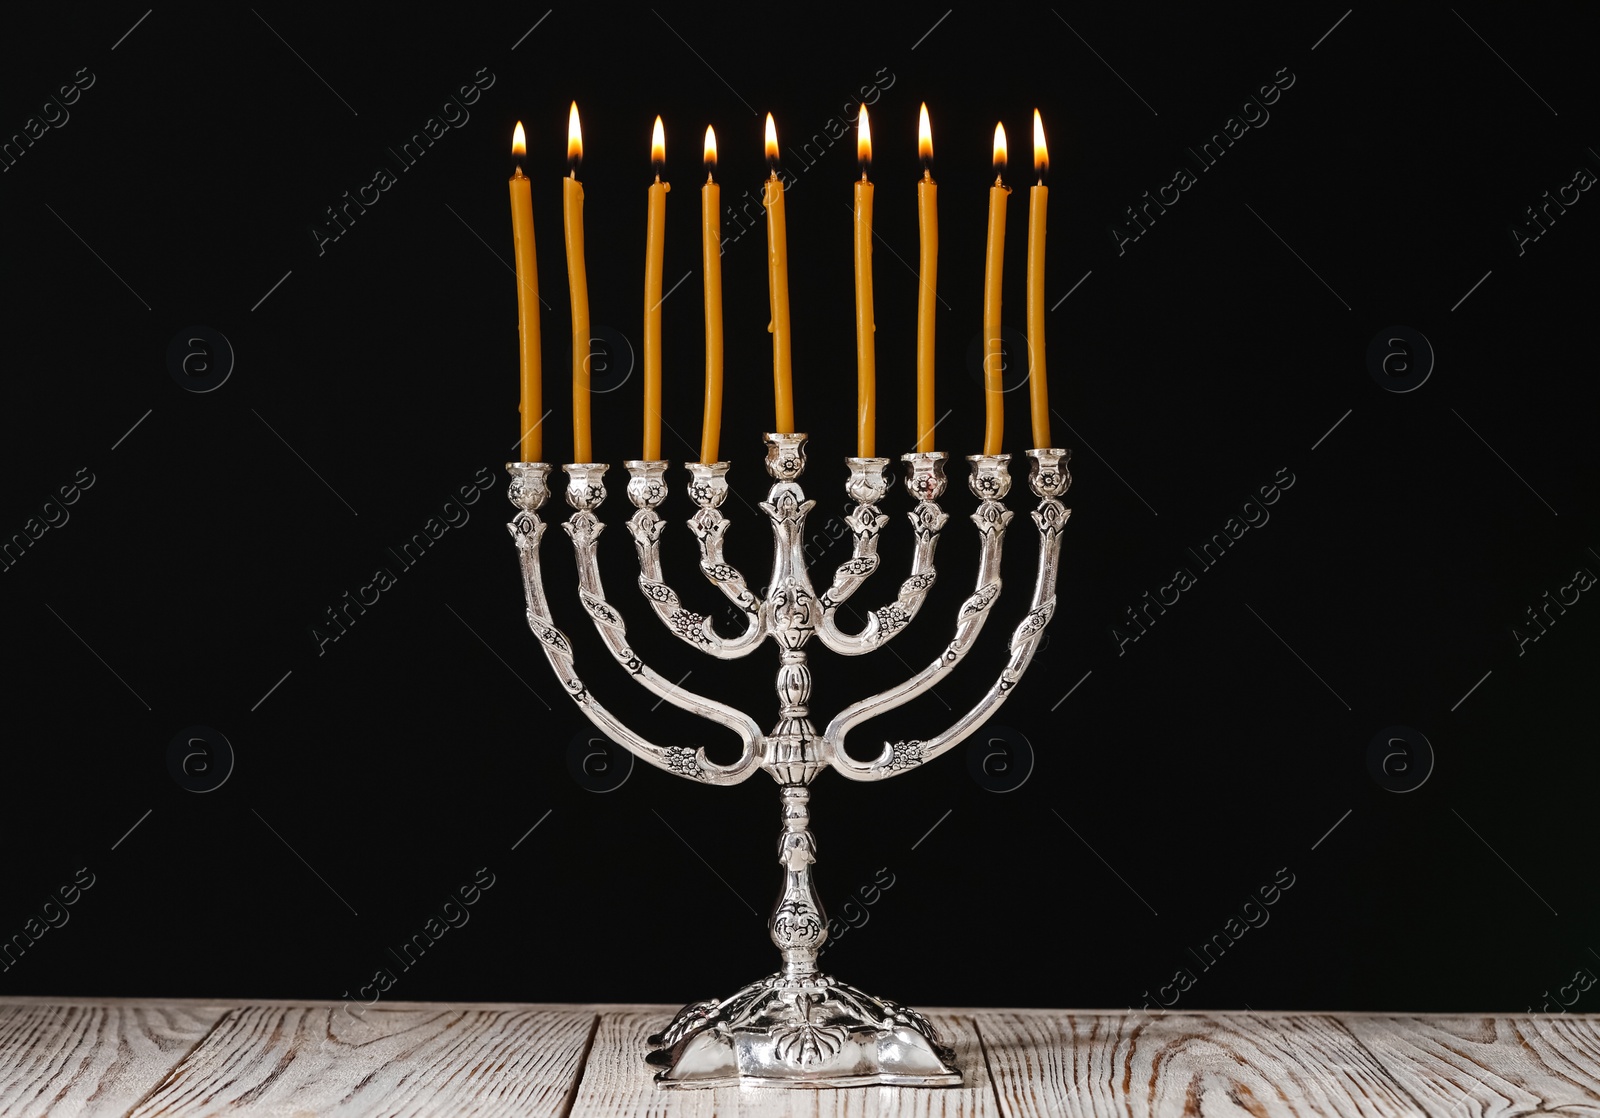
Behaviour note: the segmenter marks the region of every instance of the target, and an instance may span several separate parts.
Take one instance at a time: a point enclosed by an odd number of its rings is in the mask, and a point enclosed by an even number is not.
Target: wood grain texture
[[[0,1114],[19,1117],[48,1115],[58,1118],[95,1114],[123,1115],[141,1100],[199,1043],[227,1011],[226,1005],[94,1004],[57,1004],[32,1002],[0,1005]]]
[[[267,1114],[280,1118],[308,1116],[533,1115],[584,1118],[615,1115],[845,1117],[867,1116],[1190,1115],[1428,1115],[1443,1118],[1522,1118],[1531,1114],[1600,1115],[1600,1015],[1465,1016],[1216,1012],[1157,1015],[1029,1010],[927,1011],[954,1043],[966,1082],[944,1090],[873,1087],[826,1090],[751,1088],[661,1090],[643,1060],[647,1038],[677,1007],[392,1003],[352,1017],[343,1004],[100,1001],[13,998],[0,1003],[0,1117]]]
[[[584,1007],[422,1008],[372,1008],[357,1018],[340,1005],[315,1007],[249,1006],[234,1009],[133,1114],[141,1118],[259,1113],[291,1118],[318,1116],[562,1115],[569,1103],[596,1015]]]
[[[1121,1013],[1079,1014],[1025,1012],[973,1014],[1005,1115],[1255,1115],[1433,1115],[1464,1118],[1480,1115],[1513,1116],[1561,1104],[1563,1113],[1600,1115],[1600,1022],[1575,1019],[1559,1024],[1543,1019],[1460,1019],[1240,1013],[1146,1015]]]
[[[927,1014],[953,1046],[965,1079],[960,1087],[940,1088],[865,1087],[828,1090],[767,1088],[660,1089],[653,1081],[654,1071],[644,1063],[648,1036],[662,1027],[676,1007],[642,1012],[603,1012],[572,1112],[572,1118],[613,1118],[617,1115],[692,1118],[755,1114],[765,1118],[859,1118],[889,1114],[911,1118],[956,1118],[996,1114],[995,1099],[976,1034],[964,1019],[941,1014]]]
[[[1422,1110],[1459,1117],[1523,1115],[1536,1111],[1600,1115],[1600,1019],[1593,1016],[1543,1015],[1510,1018],[1481,1016],[1353,1017],[1341,1023],[1389,1069]]]

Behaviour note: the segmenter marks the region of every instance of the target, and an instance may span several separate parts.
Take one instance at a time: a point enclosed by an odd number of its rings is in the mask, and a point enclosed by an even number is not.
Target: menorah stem
[[[784,977],[792,981],[812,978],[816,975],[818,954],[827,937],[826,920],[812,877],[811,868],[815,860],[815,840],[809,829],[809,787],[804,784],[792,784],[781,787],[783,832],[779,844],[779,859],[785,868],[784,886],[769,923],[770,933],[784,960]]]

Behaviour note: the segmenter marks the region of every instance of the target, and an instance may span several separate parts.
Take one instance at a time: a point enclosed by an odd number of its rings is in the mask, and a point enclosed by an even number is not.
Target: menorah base
[[[752,983],[726,999],[695,1002],[682,1008],[665,1030],[650,1037],[649,1065],[663,1069],[655,1077],[661,1087],[761,1086],[823,1088],[882,1085],[913,1086],[959,1086],[962,1081],[951,1047],[943,1043],[933,1025],[920,1012],[871,995],[822,973],[793,979],[780,972]]]

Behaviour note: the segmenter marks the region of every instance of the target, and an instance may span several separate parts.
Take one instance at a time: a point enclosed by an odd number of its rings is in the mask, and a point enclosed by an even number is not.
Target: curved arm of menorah
[[[700,541],[701,565],[707,576],[744,612],[745,628],[737,637],[723,638],[715,632],[711,618],[684,608],[676,592],[663,580],[658,545],[666,523],[655,510],[668,495],[662,476],[668,463],[664,461],[631,461],[626,464],[631,477],[626,492],[637,510],[627,523],[634,540],[640,566],[639,588],[665,626],[683,641],[719,659],[734,659],[748,654],[760,645],[765,635],[765,606],[746,586],[740,573],[722,560],[722,534],[728,523],[716,509],[727,493],[726,463],[691,463],[690,496],[701,508],[689,525]]]
[[[879,567],[878,546],[880,531],[890,520],[877,507],[892,486],[892,479],[888,471],[889,459],[880,457],[852,457],[846,459],[849,475],[846,484],[846,494],[855,501],[855,508],[844,518],[852,533],[854,542],[850,558],[836,569],[833,584],[818,598],[824,609],[831,610],[848,599]]]
[[[598,538],[605,527],[593,511],[604,501],[603,464],[572,464],[563,468],[571,475],[566,498],[575,511],[562,526],[572,540],[578,570],[580,602],[593,620],[600,636],[613,657],[647,690],[669,703],[718,723],[739,734],[746,753],[757,752],[764,733],[751,716],[712,699],[682,689],[646,665],[627,642],[625,621],[606,599],[599,569]]]
[[[842,655],[860,655],[883,646],[910,623],[920,609],[935,580],[934,555],[940,531],[949,518],[935,503],[944,492],[943,451],[904,455],[908,466],[906,484],[918,501],[918,506],[909,514],[917,540],[910,574],[901,584],[895,601],[869,612],[864,628],[854,634],[842,631],[835,622],[836,609],[877,565],[877,531],[888,518],[880,516],[874,503],[859,503],[851,519],[857,537],[852,560],[839,568],[834,585],[820,600],[822,609],[815,636],[830,650]],[[871,562],[860,573],[852,570],[853,564]]]
[[[1040,557],[1030,609],[1011,637],[1007,664],[980,701],[942,733],[930,739],[886,742],[880,756],[867,763],[848,757],[841,745],[851,726],[912,699],[963,657],[973,642],[998,588],[999,535],[1003,533],[1004,519],[999,520],[998,531],[986,530],[981,516],[995,517],[993,510],[1009,486],[1001,457],[974,456],[974,489],[985,498],[974,518],[985,536],[977,590],[963,607],[956,637],[939,660],[904,685],[846,708],[825,730],[832,765],[847,778],[865,781],[883,779],[904,772],[949,750],[978,730],[1005,700],[1027,668],[1055,608],[1061,537],[1070,512],[1058,498],[1071,482],[1065,466],[1066,450],[1029,450],[1032,459],[1030,485],[1041,501],[1032,515],[1040,535]],[[984,602],[984,573],[992,561],[996,574]],[[981,486],[997,486],[998,493],[984,493]],[[1000,459],[998,471],[988,464]],[[982,480],[997,473],[999,481]]]
[[[955,668],[975,642],[1001,591],[1001,559],[1005,530],[1013,514],[1000,503],[1011,484],[1006,469],[1008,456],[973,456],[974,470],[968,482],[981,503],[971,516],[980,534],[980,560],[974,589],[959,611],[956,632],[946,648],[928,667],[899,684],[845,708],[828,725],[823,734],[837,763],[853,776],[870,770],[873,764],[857,762],[844,753],[843,742],[853,726],[910,701],[931,689],[938,681]],[[904,750],[883,759],[894,769],[909,764]]]
[[[725,766],[709,761],[702,748],[676,746],[662,747],[637,734],[596,700],[576,672],[572,644],[553,622],[543,586],[538,553],[545,525],[538,513],[548,494],[546,478],[550,466],[543,463],[515,463],[507,467],[512,471],[511,500],[522,510],[508,526],[519,552],[530,628],[539,640],[558,679],[586,716],[606,735],[648,763],[676,775],[720,785],[737,784],[760,770],[759,730],[754,739],[742,732],[743,750],[738,760]]]

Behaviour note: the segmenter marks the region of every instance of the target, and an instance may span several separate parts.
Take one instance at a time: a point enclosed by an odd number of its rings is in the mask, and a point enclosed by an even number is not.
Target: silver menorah
[[[1002,544],[1012,513],[1002,504],[1010,488],[1009,454],[969,456],[980,552],[975,587],[959,609],[954,637],[932,663],[900,684],[842,709],[819,735],[808,709],[812,681],[806,647],[814,637],[834,653],[854,657],[884,646],[913,621],[935,580],[934,552],[948,516],[938,506],[946,488],[944,452],[904,454],[916,547],[910,571],[893,601],[871,612],[858,633],[840,629],[837,611],[879,567],[879,534],[889,519],[878,507],[891,487],[887,457],[847,458],[853,552],[820,596],[809,581],[803,547],[805,518],[814,505],[797,482],[805,468],[805,434],[767,434],[766,470],[774,481],[762,505],[774,534],[774,561],[766,595],[758,596],[724,556],[728,462],[689,463],[688,495],[698,509],[687,523],[699,543],[701,570],[742,615],[743,631],[728,638],[716,632],[709,617],[689,610],[663,578],[659,548],[666,521],[656,512],[667,496],[666,461],[629,461],[627,494],[636,510],[627,523],[638,554],[640,590],[671,633],[700,651],[724,661],[748,655],[769,637],[779,646],[778,721],[770,733],[738,708],[681,689],[644,663],[629,643],[623,618],[603,592],[598,555],[606,463],[567,464],[566,501],[574,510],[563,525],[575,549],[581,603],[612,656],[650,693],[735,732],[743,752],[730,764],[713,763],[701,748],[655,744],[601,705],[577,673],[574,646],[552,621],[538,558],[551,465],[539,462],[509,463],[511,502],[521,510],[509,525],[521,559],[529,622],[559,680],[587,717],[606,735],[644,761],[681,777],[716,785],[737,784],[764,768],[781,785],[783,888],[769,921],[770,936],[782,955],[782,969],[723,998],[690,1003],[650,1040],[647,1058],[661,1086],[953,1086],[962,1083],[953,1050],[923,1014],[835,979],[816,967],[828,926],[811,874],[817,847],[809,826],[809,784],[827,766],[853,780],[874,781],[902,774],[946,752],[977,731],[1009,695],[1029,664],[1054,610],[1061,535],[1070,512],[1059,500],[1070,484],[1067,450],[1028,450],[1040,554],[1029,610],[1012,633],[1005,665],[979,702],[934,738],[887,742],[873,761],[858,761],[843,749],[850,729],[927,692],[971,651],[1000,593]]]

